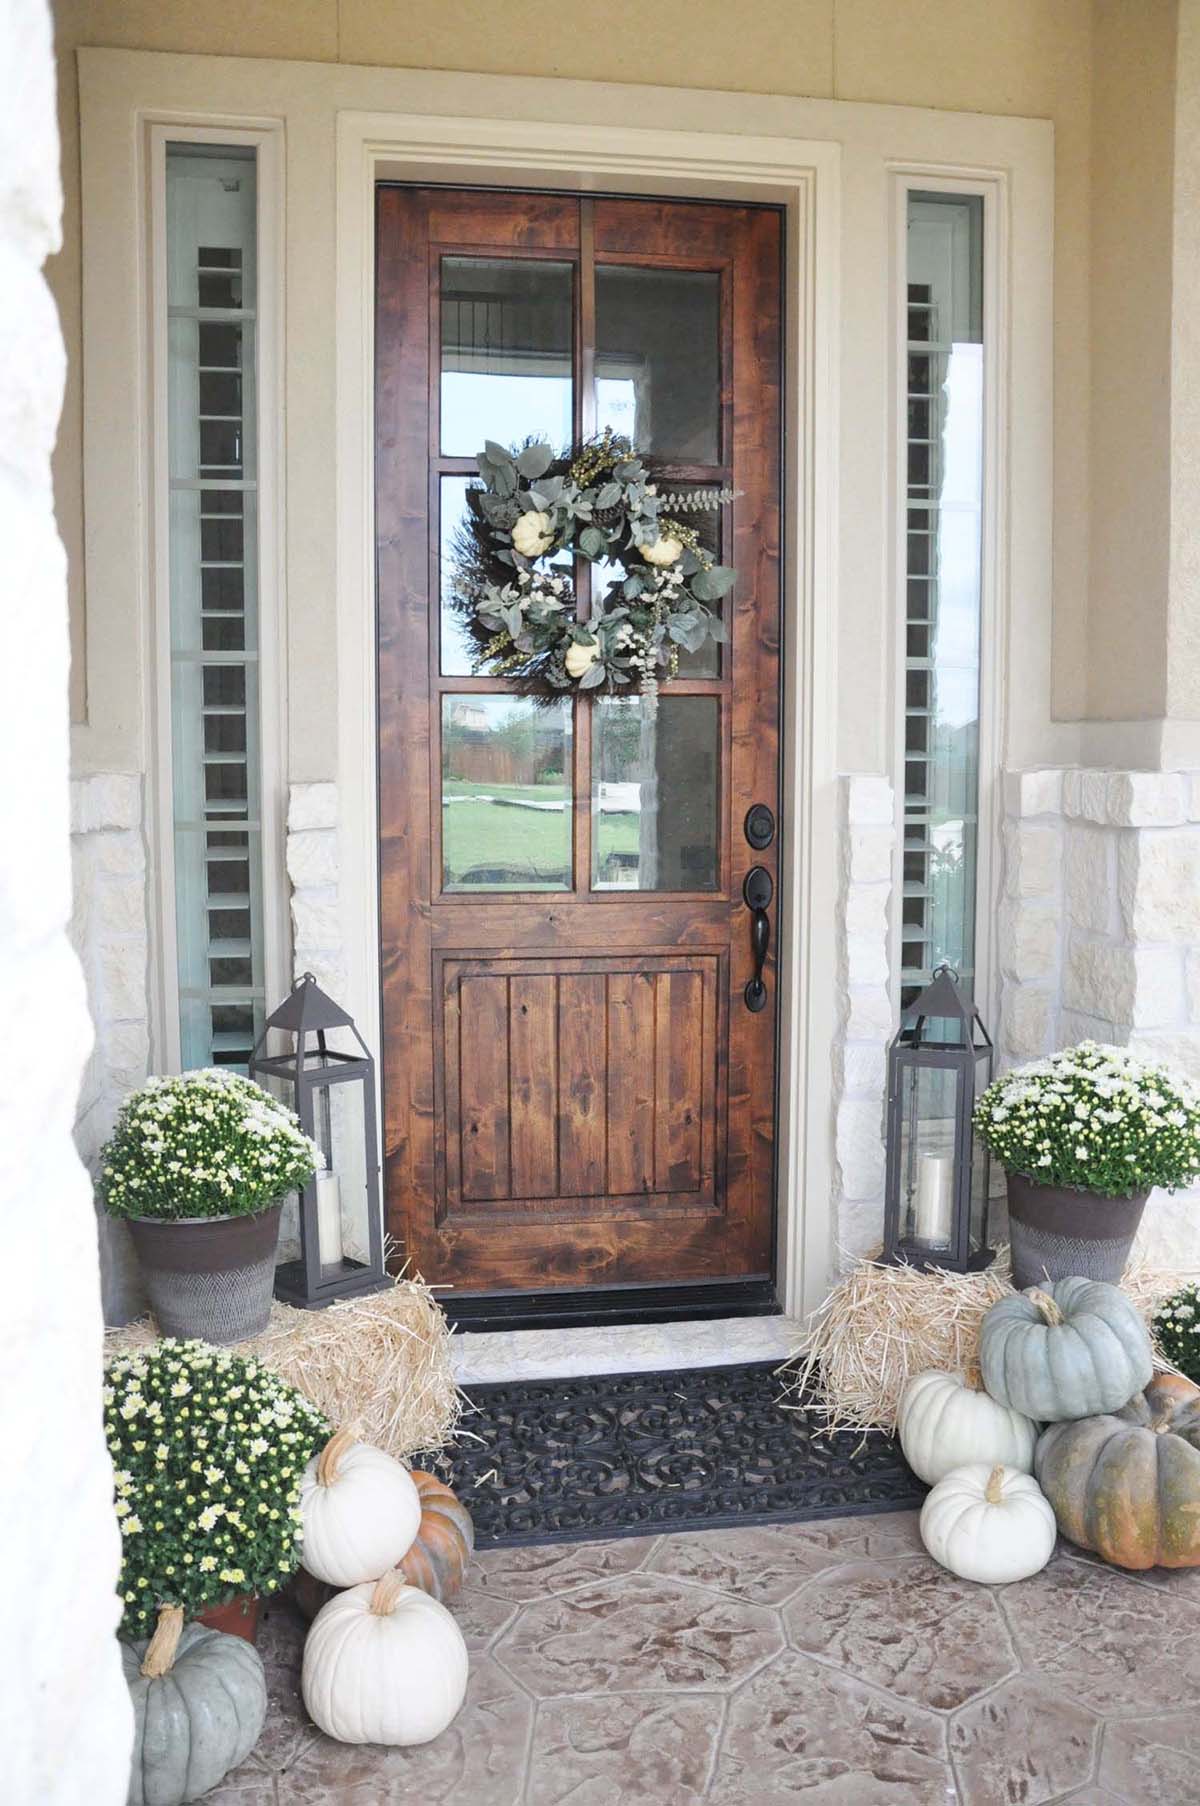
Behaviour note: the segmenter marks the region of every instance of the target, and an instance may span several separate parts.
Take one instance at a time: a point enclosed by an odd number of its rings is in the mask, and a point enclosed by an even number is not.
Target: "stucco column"
[[[41,273],[45,258],[59,245],[61,203],[50,14],[45,0],[10,0],[0,8],[0,545],[4,546],[5,648],[0,664],[0,980],[6,1030],[0,1052],[0,1196],[6,1285],[0,1323],[0,1442],[5,1452],[0,1531],[5,1567],[4,1635],[0,1642],[0,1724],[4,1729],[0,1796],[12,1806],[119,1806],[127,1793],[132,1714],[115,1644],[119,1536],[112,1508],[112,1477],[102,1430],[100,1288],[90,1185],[73,1146],[72,1129],[80,1077],[92,1038],[82,974],[65,932],[71,909],[68,782],[68,647],[65,559],[54,518],[49,462],[61,406],[65,361],[57,314]]]

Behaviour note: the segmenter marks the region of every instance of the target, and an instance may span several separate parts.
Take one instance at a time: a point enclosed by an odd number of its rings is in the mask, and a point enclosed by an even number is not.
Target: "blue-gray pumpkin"
[[[1043,1423],[1073,1420],[1118,1410],[1149,1383],[1153,1370],[1149,1333],[1135,1306],[1116,1286],[1078,1276],[1072,1276],[1001,1299],[985,1316],[980,1332],[979,1359],[986,1390],[997,1401]]]
[[[203,1796],[247,1757],[259,1738],[265,1720],[267,1696],[262,1660],[249,1642],[194,1623],[184,1626],[180,1607],[163,1607],[155,1634],[148,1642],[122,1645],[122,1660],[135,1711],[135,1733],[128,1806],[182,1806]]]

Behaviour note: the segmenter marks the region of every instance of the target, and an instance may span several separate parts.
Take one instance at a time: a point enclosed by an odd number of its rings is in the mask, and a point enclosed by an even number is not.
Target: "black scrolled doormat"
[[[772,1524],[903,1509],[921,1504],[926,1490],[906,1466],[895,1440],[880,1432],[824,1434],[819,1412],[784,1406],[777,1362],[733,1366],[474,1385],[467,1390],[474,1409],[462,1421],[467,1438],[444,1452],[437,1463],[473,1514],[478,1547],[605,1539],[642,1534]]]

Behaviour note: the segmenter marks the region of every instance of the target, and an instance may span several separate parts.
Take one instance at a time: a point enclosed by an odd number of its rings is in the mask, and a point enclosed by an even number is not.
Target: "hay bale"
[[[454,1436],[464,1403],[453,1377],[450,1356],[451,1329],[431,1290],[420,1280],[400,1278],[388,1289],[309,1312],[275,1300],[269,1326],[262,1335],[237,1345],[237,1353],[261,1360],[316,1404],[335,1423],[357,1420],[364,1438],[400,1459],[439,1448]],[[151,1317],[105,1334],[104,1359],[158,1341],[158,1330]]]
[[[856,1264],[812,1315],[806,1345],[781,1369],[787,1401],[822,1411],[828,1429],[895,1429],[900,1400],[909,1378],[926,1369],[961,1371],[976,1351],[981,1321],[993,1304],[1013,1291],[1007,1246],[1000,1247],[993,1265],[981,1273],[921,1272],[914,1268],[865,1260]],[[1156,1272],[1135,1261],[1121,1284],[1149,1325],[1157,1302],[1177,1287],[1178,1275]],[[1158,1371],[1176,1371],[1155,1347],[1155,1364]]]

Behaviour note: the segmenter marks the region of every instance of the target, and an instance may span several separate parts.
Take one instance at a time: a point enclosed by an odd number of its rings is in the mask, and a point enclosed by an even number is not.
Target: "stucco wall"
[[[1091,38],[1091,0],[759,0],[664,0],[649,7],[625,0],[560,9],[561,26],[548,30],[544,9],[527,0],[488,10],[468,0],[393,4],[388,0],[213,0],[201,9],[151,0],[61,0],[56,9],[67,187],[65,248],[50,270],[72,360],[55,479],[72,576],[75,716],[86,719],[82,569],[80,289],[77,92],[73,51],[80,44],[671,85],[1049,117],[1056,131],[1055,560],[1057,661],[1069,714],[1083,658],[1087,536],[1088,229]],[[315,615],[312,654],[292,639],[292,709],[306,721],[304,741],[293,748],[292,779],[325,779],[337,771],[332,723],[312,676],[329,668]],[[885,640],[873,621],[866,637],[856,629],[857,660],[875,659],[857,686],[860,720],[850,710],[840,756],[843,765],[877,769],[888,757],[882,676]],[[307,536],[291,543],[289,606],[297,633],[308,593],[324,608],[332,591],[332,516],[306,506]],[[305,394],[288,396],[289,412],[301,407],[319,435],[331,404],[332,371],[310,366]],[[881,567],[847,571],[847,607],[877,614],[885,580]],[[306,291],[287,302],[304,316],[322,304],[330,273],[314,266]],[[112,768],[111,744],[98,759],[101,769]],[[332,182],[332,147],[320,180]]]
[[[58,242],[60,201],[50,20],[44,0],[16,0],[0,10],[0,537],[10,609],[8,655],[0,664],[0,827],[6,856],[0,864],[0,991],[6,1007],[6,1051],[0,1062],[0,1181],[9,1282],[0,1327],[0,1435],[8,1458],[0,1501],[0,1542],[6,1559],[4,1633],[0,1646],[0,1710],[4,1755],[0,1795],[12,1806],[117,1806],[126,1799],[132,1716],[115,1640],[120,1533],[112,1509],[112,1474],[102,1430],[100,1290],[90,1188],[70,1139],[77,1092],[91,1037],[80,967],[64,932],[71,910],[68,785],[66,571],[54,518],[50,463],[64,376],[62,339],[40,266]]]

